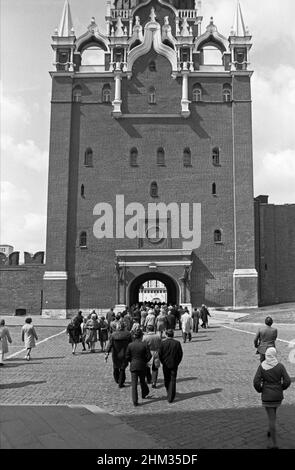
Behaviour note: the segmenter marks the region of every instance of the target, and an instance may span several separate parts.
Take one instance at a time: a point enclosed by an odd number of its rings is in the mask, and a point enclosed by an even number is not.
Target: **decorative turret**
[[[249,63],[249,52],[252,46],[251,39],[252,38],[249,32],[247,27],[245,25],[240,4],[238,0],[233,24],[230,34],[229,39],[231,55],[231,62],[232,70],[247,70]]]
[[[64,6],[60,23],[58,28],[56,28],[54,36],[52,36],[53,44],[52,42],[52,47],[55,52],[55,65],[57,71],[63,71],[70,72],[74,71],[73,56],[75,45],[75,36],[71,14],[70,7],[68,0],[65,0]]]

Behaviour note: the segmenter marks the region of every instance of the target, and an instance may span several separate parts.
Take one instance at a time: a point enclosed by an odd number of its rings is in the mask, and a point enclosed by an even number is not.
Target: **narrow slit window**
[[[156,182],[152,182],[150,188],[150,193],[151,197],[155,197],[154,198],[158,197],[158,184]]]
[[[216,183],[213,183],[212,186],[212,195],[216,196],[217,195],[216,188]]]
[[[80,233],[79,242],[79,246],[82,247],[87,247],[87,233],[84,231]]]
[[[148,100],[149,104],[156,104],[156,91],[154,87],[150,87],[149,89],[148,96]]]
[[[230,102],[232,98],[231,95],[231,88],[230,84],[225,84],[223,87],[223,101],[226,102]]]
[[[80,189],[81,197],[84,198],[85,198],[85,189],[84,184],[82,184]]]
[[[102,94],[102,99],[103,103],[111,103],[111,91],[110,86],[109,84],[105,84],[103,87]]]
[[[163,148],[161,146],[159,149],[158,147],[157,154],[157,165],[160,166],[165,166],[165,152]]]
[[[202,89],[200,84],[195,84],[193,88],[192,98],[193,102],[198,102],[202,100]]]
[[[220,243],[222,241],[222,237],[221,230],[217,229],[219,230],[215,230],[214,233],[214,242],[216,243]]]
[[[130,151],[130,166],[134,167],[138,166],[138,152],[137,148],[133,147]]]
[[[184,167],[191,167],[192,165],[191,152],[190,148],[186,147],[184,150],[183,155],[183,163]]]
[[[149,70],[154,72],[155,70],[156,72],[156,65],[154,61],[151,61],[149,64]]]
[[[212,150],[212,162],[214,166],[218,166],[220,165],[220,161],[219,159],[220,155],[220,151],[218,147],[214,147]]]
[[[85,152],[84,161],[84,165],[88,167],[92,167],[93,165],[93,152],[91,148],[87,148]]]
[[[78,86],[73,89],[73,102],[81,102],[82,92],[82,90],[80,86]]]

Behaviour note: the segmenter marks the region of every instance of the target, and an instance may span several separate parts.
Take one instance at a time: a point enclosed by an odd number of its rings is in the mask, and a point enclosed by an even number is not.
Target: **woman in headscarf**
[[[108,339],[108,323],[105,318],[106,317],[102,316],[99,321],[99,339],[101,347],[101,352],[103,352],[106,346],[106,343]]]
[[[3,366],[4,356],[8,351],[8,342],[12,344],[12,340],[8,329],[5,325],[5,320],[1,318],[0,325],[0,366]]]
[[[276,412],[284,397],[283,394],[283,390],[285,390],[291,385],[291,380],[283,364],[279,363],[277,359],[277,350],[273,347],[269,347],[265,353],[265,359],[259,366],[254,378],[253,383],[254,387],[258,393],[262,393],[262,405],[264,406],[267,413],[269,424],[269,429],[266,436],[272,440],[272,445],[268,446],[268,448],[277,448],[276,433]]]
[[[80,320],[76,317],[74,317],[68,325],[66,331],[69,337],[69,342],[72,346],[72,354],[75,354],[77,345],[81,340],[82,332],[80,324]]]

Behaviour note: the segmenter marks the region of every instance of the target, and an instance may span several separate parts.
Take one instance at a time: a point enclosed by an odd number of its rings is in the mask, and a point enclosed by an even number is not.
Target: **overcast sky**
[[[12,244],[16,250],[34,252],[45,249],[47,185],[51,81],[48,71],[53,69],[53,52],[51,48],[51,36],[60,20],[64,0],[0,0],[1,4],[1,233],[0,243]],[[252,80],[254,158],[254,174],[255,196],[268,193],[271,204],[295,203],[295,120],[294,116],[295,102],[295,30],[294,26],[295,0],[240,0],[245,22],[254,38],[250,57],[251,67],[254,71]],[[102,32],[105,32],[104,21],[106,0],[70,0],[71,9],[75,31],[77,37],[85,32],[92,16],[94,16]],[[202,0],[203,32],[212,15],[220,33],[228,37],[233,22],[236,0]]]

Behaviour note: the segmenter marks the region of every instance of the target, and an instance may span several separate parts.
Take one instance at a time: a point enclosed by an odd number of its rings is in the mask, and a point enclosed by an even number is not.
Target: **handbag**
[[[159,356],[157,351],[155,351],[153,358],[154,366],[157,368],[159,368],[161,364],[160,361]]]

